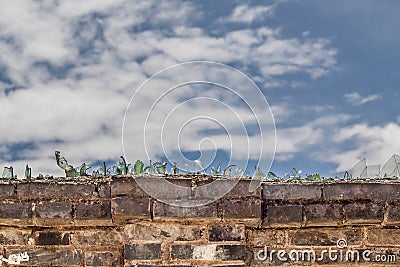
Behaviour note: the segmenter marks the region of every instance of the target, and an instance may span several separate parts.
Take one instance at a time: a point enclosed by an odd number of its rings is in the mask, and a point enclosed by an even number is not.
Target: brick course
[[[221,198],[204,206],[186,208],[169,205],[147,194],[139,185],[137,179],[149,186],[157,187],[160,176],[152,177],[115,176],[111,177],[20,181],[16,180],[4,181],[0,184],[0,250],[5,259],[14,254],[28,252],[29,261],[21,264],[27,266],[193,266],[221,267],[226,266],[297,266],[298,262],[286,262],[278,259],[276,254],[272,261],[260,261],[255,258],[260,249],[280,250],[313,249],[318,252],[330,248],[337,248],[338,240],[346,241],[347,248],[364,250],[371,249],[373,255],[397,255],[396,261],[389,264],[360,261],[363,266],[396,266],[400,264],[400,181],[320,181],[316,182],[286,181],[265,181],[256,191],[248,192],[251,180],[242,178],[232,181],[217,180],[213,182],[217,177],[195,176],[176,177],[168,176],[167,181],[187,188],[188,196],[205,201],[212,187],[201,188],[206,184],[225,186],[230,183],[236,184],[232,191]],[[164,199],[174,200],[174,193],[158,188]],[[342,266],[340,262],[325,259],[318,264],[333,266]]]

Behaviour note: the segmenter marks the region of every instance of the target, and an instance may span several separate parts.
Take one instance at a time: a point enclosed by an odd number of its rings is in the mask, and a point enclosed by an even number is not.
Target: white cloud
[[[338,164],[338,170],[344,171],[349,169],[359,160],[366,157],[370,164],[383,164],[391,155],[400,151],[400,141],[395,137],[400,135],[400,125],[397,123],[388,123],[384,125],[379,125],[357,124],[345,127],[339,130],[337,134],[333,139],[338,145],[351,143],[354,146],[348,148],[345,146],[341,151],[337,151],[326,160]]]
[[[260,20],[267,16],[271,14],[274,8],[274,5],[258,6],[250,6],[246,4],[236,6],[232,12],[226,19],[227,21],[241,23],[252,23],[253,21]]]
[[[365,97],[361,95],[357,92],[352,92],[354,93],[345,94],[344,96],[349,103],[354,106],[358,106],[366,104],[366,103],[380,99],[382,97],[378,94],[376,94],[365,96]]]
[[[5,69],[4,74],[13,84],[0,83],[0,106],[2,110],[0,118],[4,131],[0,131],[1,150],[6,155],[0,155],[0,165],[14,164],[21,176],[26,161],[32,165],[34,172],[62,174],[53,161],[54,150],[60,150],[75,166],[84,161],[89,164],[98,160],[115,159],[121,154],[121,131],[123,114],[130,98],[138,86],[150,75],[173,64],[190,60],[205,60],[218,61],[228,64],[240,62],[242,69],[253,68],[260,73],[260,83],[282,84],[274,76],[290,73],[305,73],[315,78],[330,71],[335,65],[336,48],[331,47],[327,39],[288,38],[281,35],[280,31],[266,27],[232,30],[217,36],[211,34],[204,29],[192,26],[191,22],[202,15],[191,2],[169,1],[161,4],[155,1],[81,1],[49,1],[43,2],[21,0],[17,1],[1,1],[0,6],[0,69]],[[281,153],[297,152],[300,144],[313,142],[297,136],[303,134],[311,134],[317,142],[322,134],[317,130],[306,127],[282,130],[282,137],[287,144],[280,147]],[[260,6],[254,7],[239,5],[232,14],[231,20],[249,23],[272,12],[272,6]],[[183,109],[183,115],[206,110],[232,126],[238,126],[217,107],[209,105],[195,109]],[[20,150],[19,160],[14,162],[9,161],[11,150],[25,143],[32,144],[28,150]],[[281,107],[274,105],[278,120],[283,120],[290,114]],[[210,95],[234,106],[228,96],[210,91]],[[247,136],[235,132],[232,136],[235,141],[241,143],[247,142]],[[202,129],[200,124],[187,132],[196,138]],[[158,151],[159,137],[149,135],[151,143],[156,145],[153,151]],[[250,142],[254,147],[259,147],[262,141],[251,135]],[[134,111],[138,117],[147,115],[139,104]],[[24,88],[5,95],[4,90],[14,86]],[[167,107],[175,107],[179,101],[178,97],[167,102]],[[183,146],[188,149],[198,146],[196,140]],[[229,144],[221,139],[221,146],[229,151]],[[185,96],[196,95],[194,88]],[[246,151],[239,146],[239,151],[246,157]],[[211,135],[216,140],[220,140],[220,135]],[[251,118],[244,116],[244,122],[249,122]],[[210,77],[220,73],[208,73]],[[271,142],[266,136],[265,142]],[[176,137],[170,136],[169,141]],[[154,92],[149,92],[150,98]]]

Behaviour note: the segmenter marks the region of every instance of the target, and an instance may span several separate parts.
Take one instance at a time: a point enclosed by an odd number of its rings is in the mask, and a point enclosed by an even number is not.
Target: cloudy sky
[[[44,174],[63,175],[63,171],[56,166],[53,152],[59,149],[74,167],[83,162],[94,166],[103,161],[113,164],[126,149],[129,162],[168,159],[179,151],[192,160],[199,158],[199,147],[205,151],[216,149],[214,161],[208,167],[243,157],[250,158],[250,170],[260,156],[241,147],[250,142],[254,148],[262,144],[269,144],[263,149],[271,157],[272,135],[252,126],[252,119],[230,94],[220,89],[197,84],[172,91],[155,110],[164,115],[174,111],[173,120],[154,114],[152,123],[144,127],[141,120],[150,114],[140,103],[153,103],[161,92],[148,87],[135,105],[128,106],[140,86],[151,76],[167,67],[190,61],[211,61],[226,64],[242,72],[254,81],[271,107],[276,126],[276,149],[272,170],[281,176],[295,167],[306,173],[318,172],[326,176],[351,168],[360,159],[366,157],[369,164],[383,164],[393,153],[400,153],[400,115],[398,110],[400,75],[399,31],[400,19],[400,3],[395,0],[375,1],[297,0],[275,1],[139,1],[98,0],[38,1],[0,1],[0,167],[12,165],[21,178],[26,162],[33,168],[33,175]],[[126,134],[130,139],[129,147],[123,147],[121,140],[122,128],[127,105],[131,116]],[[144,154],[140,142],[143,128],[148,130],[146,136],[147,150]],[[156,126],[172,120],[161,138]],[[245,124],[247,133],[236,131],[240,121]],[[263,160],[259,164],[265,172],[270,165]],[[261,106],[252,106],[254,112],[262,115]],[[226,139],[226,124],[231,126],[230,138]],[[215,120],[196,120],[202,116],[211,117],[216,116]],[[234,114],[239,114],[239,120],[233,122]],[[202,102],[202,97],[208,97],[208,102]],[[235,150],[233,159],[231,150]]]

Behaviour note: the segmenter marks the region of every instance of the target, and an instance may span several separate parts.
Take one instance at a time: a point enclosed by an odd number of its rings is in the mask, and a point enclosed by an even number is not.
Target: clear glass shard
[[[395,154],[394,153],[384,165],[380,171],[379,176],[382,178],[387,177],[391,177],[395,176],[398,177],[399,175],[398,167],[397,164],[400,163],[400,156]]]
[[[235,175],[238,176],[243,176],[244,174],[244,170],[241,168],[237,167],[235,170]]]
[[[211,168],[211,175],[219,175],[221,173],[221,169],[222,163],[218,163],[220,164],[218,166],[216,170],[214,166]]]
[[[366,158],[364,158],[361,160],[352,167],[348,172],[352,179],[353,178],[360,178],[362,173],[365,171],[366,167]]]
[[[366,166],[359,176],[359,177],[356,178],[369,178],[367,172],[367,166]]]
[[[177,164],[178,163],[174,162],[174,165],[171,169],[171,173],[175,175],[178,175],[179,173],[179,167],[178,169]]]
[[[375,165],[371,165],[367,166],[367,177],[370,178],[378,178],[379,176],[381,165],[379,164]]]
[[[256,166],[255,171],[254,177],[257,178],[264,178],[265,176],[265,175],[260,168],[261,167],[257,167]]]
[[[199,160],[195,160],[196,168],[195,173],[197,173],[197,167],[201,168],[200,169],[200,172],[203,172],[205,175],[206,171],[205,173],[205,168],[203,166],[201,161]]]

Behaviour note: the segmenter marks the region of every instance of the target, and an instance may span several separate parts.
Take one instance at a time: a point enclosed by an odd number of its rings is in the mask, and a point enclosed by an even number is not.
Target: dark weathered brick
[[[202,266],[190,264],[185,265],[172,263],[170,264],[142,264],[138,263],[140,264],[129,264],[124,266],[127,267],[202,267]]]
[[[247,197],[240,199],[222,199],[217,202],[218,206],[221,211],[223,218],[230,219],[230,218],[237,219],[245,218],[249,219],[254,218],[261,219],[261,200],[257,198],[251,197]]]
[[[89,202],[81,203],[77,203],[75,206],[75,213],[76,219],[80,220],[91,219],[110,219],[111,217],[111,205],[110,201],[104,201],[100,202],[88,201]]]
[[[0,199],[11,199],[16,197],[15,192],[15,185],[13,184],[2,184],[1,182],[0,187]]]
[[[381,223],[383,219],[383,210],[384,204],[374,203],[352,203],[345,206],[345,211],[346,223]]]
[[[132,224],[125,225],[125,235],[128,240],[135,240],[162,241],[166,240],[181,241],[190,241],[197,240],[201,238],[205,229],[205,226],[195,225],[185,225],[166,223],[136,223]]]
[[[353,183],[355,182],[350,183],[326,184],[323,189],[325,199],[330,200],[352,200],[350,199],[359,200],[387,200],[400,199],[400,184],[394,184],[372,183]]]
[[[400,206],[398,205],[391,204],[389,206],[388,204],[388,209],[387,222],[385,222],[389,225],[400,225]]]
[[[27,230],[21,230],[10,228],[12,229],[4,229],[0,230],[0,245],[21,245],[19,246],[27,245],[31,231]]]
[[[111,197],[126,196],[142,198],[148,198],[149,196],[137,183],[133,177],[113,177],[111,184]],[[157,183],[155,183],[154,186],[157,187]]]
[[[209,240],[212,241],[241,241],[245,239],[245,230],[244,225],[214,225],[209,228],[208,233],[209,231]]]
[[[111,196],[111,186],[107,183],[103,182],[105,183],[98,183],[97,185],[98,193],[100,198],[110,198]]]
[[[343,223],[343,206],[338,204],[312,204],[310,205],[306,205],[304,209],[305,220],[307,225],[337,225]]]
[[[285,243],[285,231],[283,230],[267,229],[248,229],[247,232],[247,236],[246,243],[252,247],[264,247],[265,245],[270,246],[284,245]]]
[[[246,256],[245,245],[215,245],[209,244],[207,245],[171,245],[171,255],[172,259],[183,259],[204,260],[208,260],[212,261],[219,260],[244,260]]]
[[[161,244],[157,243],[152,243],[148,244],[125,244],[124,247],[124,258],[127,260],[151,260],[160,259],[161,257]]]
[[[122,245],[124,240],[124,236],[123,232],[121,232],[114,230],[84,230],[82,231],[75,231],[72,235],[71,242],[73,245],[84,246],[117,246]]]
[[[106,267],[111,266],[115,267],[118,266],[122,266],[122,256],[119,252],[115,251],[89,251],[85,252],[85,266],[98,266],[98,267],[102,266]]]
[[[154,203],[154,217],[164,217],[187,218],[196,218],[213,217],[217,217],[217,208],[215,202],[204,206],[198,206],[190,208],[173,206],[158,201]]]
[[[35,217],[39,218],[48,219],[72,219],[72,204],[69,202],[40,202],[35,205]]]
[[[250,186],[251,180],[249,179],[231,178],[221,177],[214,181],[201,182],[197,182],[197,186],[198,187],[194,188],[193,196],[202,199],[214,199],[216,196],[223,195],[223,198],[237,198],[250,197],[261,198],[261,186],[254,191],[250,192]]]
[[[263,184],[262,192],[263,200],[282,200],[286,201],[299,200],[307,200],[320,199],[322,191],[322,185],[304,184]]]
[[[367,230],[367,243],[371,245],[384,246],[400,246],[400,229],[384,229],[374,228],[370,228],[368,229]]]
[[[306,229],[292,230],[288,231],[289,239],[289,244],[293,245],[304,246],[335,246],[339,239],[346,240],[348,245],[361,245],[361,229],[345,229],[329,228],[327,229]]]
[[[267,207],[266,216],[263,220],[263,225],[269,226],[286,227],[297,227],[301,226],[302,222],[302,205],[293,205],[287,204],[289,205],[276,205],[278,206],[268,205]]]
[[[20,219],[31,218],[31,203],[23,203],[15,202],[13,203],[3,202],[1,203],[0,204],[0,218]]]
[[[17,197],[25,199],[47,199],[51,200],[56,199],[86,199],[97,198],[98,194],[96,193],[96,189],[94,184],[55,184],[47,182],[28,182],[22,183],[17,185]]]
[[[119,198],[113,198],[111,202],[112,212],[112,217],[114,218],[121,217],[126,218],[124,217],[142,216],[151,218],[150,217],[150,199],[148,198],[121,198],[117,197]]]
[[[174,259],[191,259],[193,256],[193,246],[191,245],[172,245],[171,248],[171,258]]]
[[[68,232],[48,231],[42,231],[34,233],[35,243],[37,245],[69,245],[70,243],[70,235]]]
[[[34,266],[81,266],[82,262],[82,251],[77,249],[63,250],[58,248],[53,249],[22,249],[24,250],[18,249],[13,249],[7,250],[7,254],[17,254],[25,252],[29,255],[29,260],[27,263],[23,262],[23,265]]]

